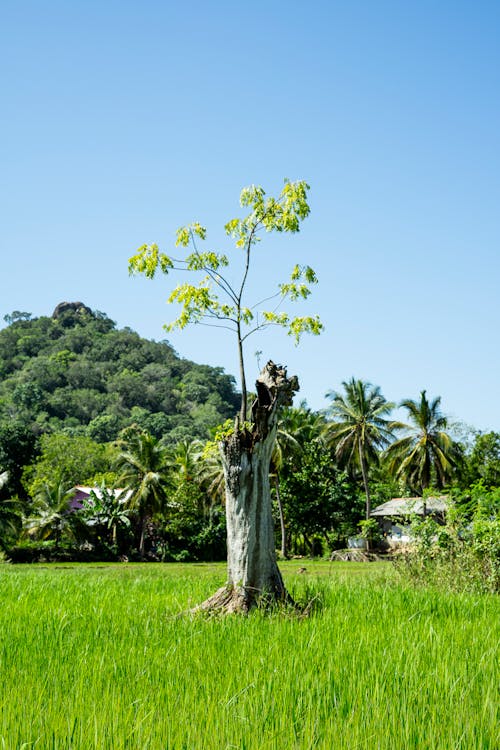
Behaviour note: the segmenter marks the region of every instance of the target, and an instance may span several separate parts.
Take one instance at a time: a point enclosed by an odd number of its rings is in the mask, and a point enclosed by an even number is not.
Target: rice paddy
[[[436,750],[495,748],[500,747],[498,704],[499,598],[453,594],[409,587],[398,581],[389,564],[305,563],[307,571],[299,574],[300,562],[291,561],[282,566],[287,585],[296,598],[317,603],[308,618],[280,612],[256,612],[249,617],[177,616],[205,598],[224,582],[224,565],[151,564],[39,566],[0,566],[0,747],[6,750],[163,749],[183,750],[324,749],[333,750],[426,748]]]

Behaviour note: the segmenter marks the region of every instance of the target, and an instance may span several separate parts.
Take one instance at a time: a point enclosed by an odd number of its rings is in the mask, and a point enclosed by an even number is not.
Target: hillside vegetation
[[[100,443],[115,439],[120,430],[132,423],[136,423],[158,438],[166,436],[172,445],[186,437],[208,438],[210,428],[235,414],[239,402],[233,377],[224,373],[222,369],[196,364],[179,357],[167,341],[157,342],[144,339],[128,328],[117,330],[114,322],[101,312],[92,312],[83,305],[76,309],[58,307],[52,317],[29,318],[27,314],[14,314],[5,317],[11,323],[0,332],[0,420],[20,423],[36,433],[64,431],[68,434],[87,436]]]

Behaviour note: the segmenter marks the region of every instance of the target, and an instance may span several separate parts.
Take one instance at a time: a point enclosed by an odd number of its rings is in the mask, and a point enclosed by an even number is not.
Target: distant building
[[[448,505],[448,498],[444,496],[424,498],[420,497],[404,498],[394,498],[378,506],[371,511],[371,516],[378,520],[382,531],[388,543],[392,545],[404,544],[411,541],[409,519],[413,516],[430,516],[439,523],[444,523]]]
[[[77,485],[73,488],[75,493],[70,503],[70,507],[72,511],[80,510],[83,506],[85,501],[90,499],[91,493],[94,493],[99,499],[102,494],[102,489],[99,487],[90,487]],[[113,496],[123,504],[127,502],[132,494],[132,490],[127,490],[123,488],[119,488],[113,489],[107,488],[107,491],[113,494]]]

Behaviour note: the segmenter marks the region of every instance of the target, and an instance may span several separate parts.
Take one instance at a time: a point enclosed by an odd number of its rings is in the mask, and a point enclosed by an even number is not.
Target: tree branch
[[[219,272],[205,266],[201,269],[212,279],[213,283],[225,292],[235,304],[238,304],[238,299],[235,292],[227,279],[221,274]],[[193,232],[190,231],[191,242],[195,253],[201,261],[201,256],[197,248]]]

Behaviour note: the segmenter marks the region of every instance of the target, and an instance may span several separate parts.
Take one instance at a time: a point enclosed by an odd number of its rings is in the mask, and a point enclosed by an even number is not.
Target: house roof
[[[108,488],[108,492],[112,493],[115,499],[118,499],[122,502],[126,502],[130,497],[133,494],[131,489],[126,490],[125,488],[116,488],[114,489]],[[85,486],[77,485],[73,488],[76,493],[81,495],[85,495],[89,497],[92,491],[100,499],[102,495],[101,489],[98,487],[91,487]]]
[[[371,511],[371,516],[397,516],[424,515],[424,503],[425,501],[426,514],[440,514],[446,512],[448,505],[448,498],[445,496],[429,497],[424,500],[422,497],[402,498],[394,498],[385,503],[381,504]]]

